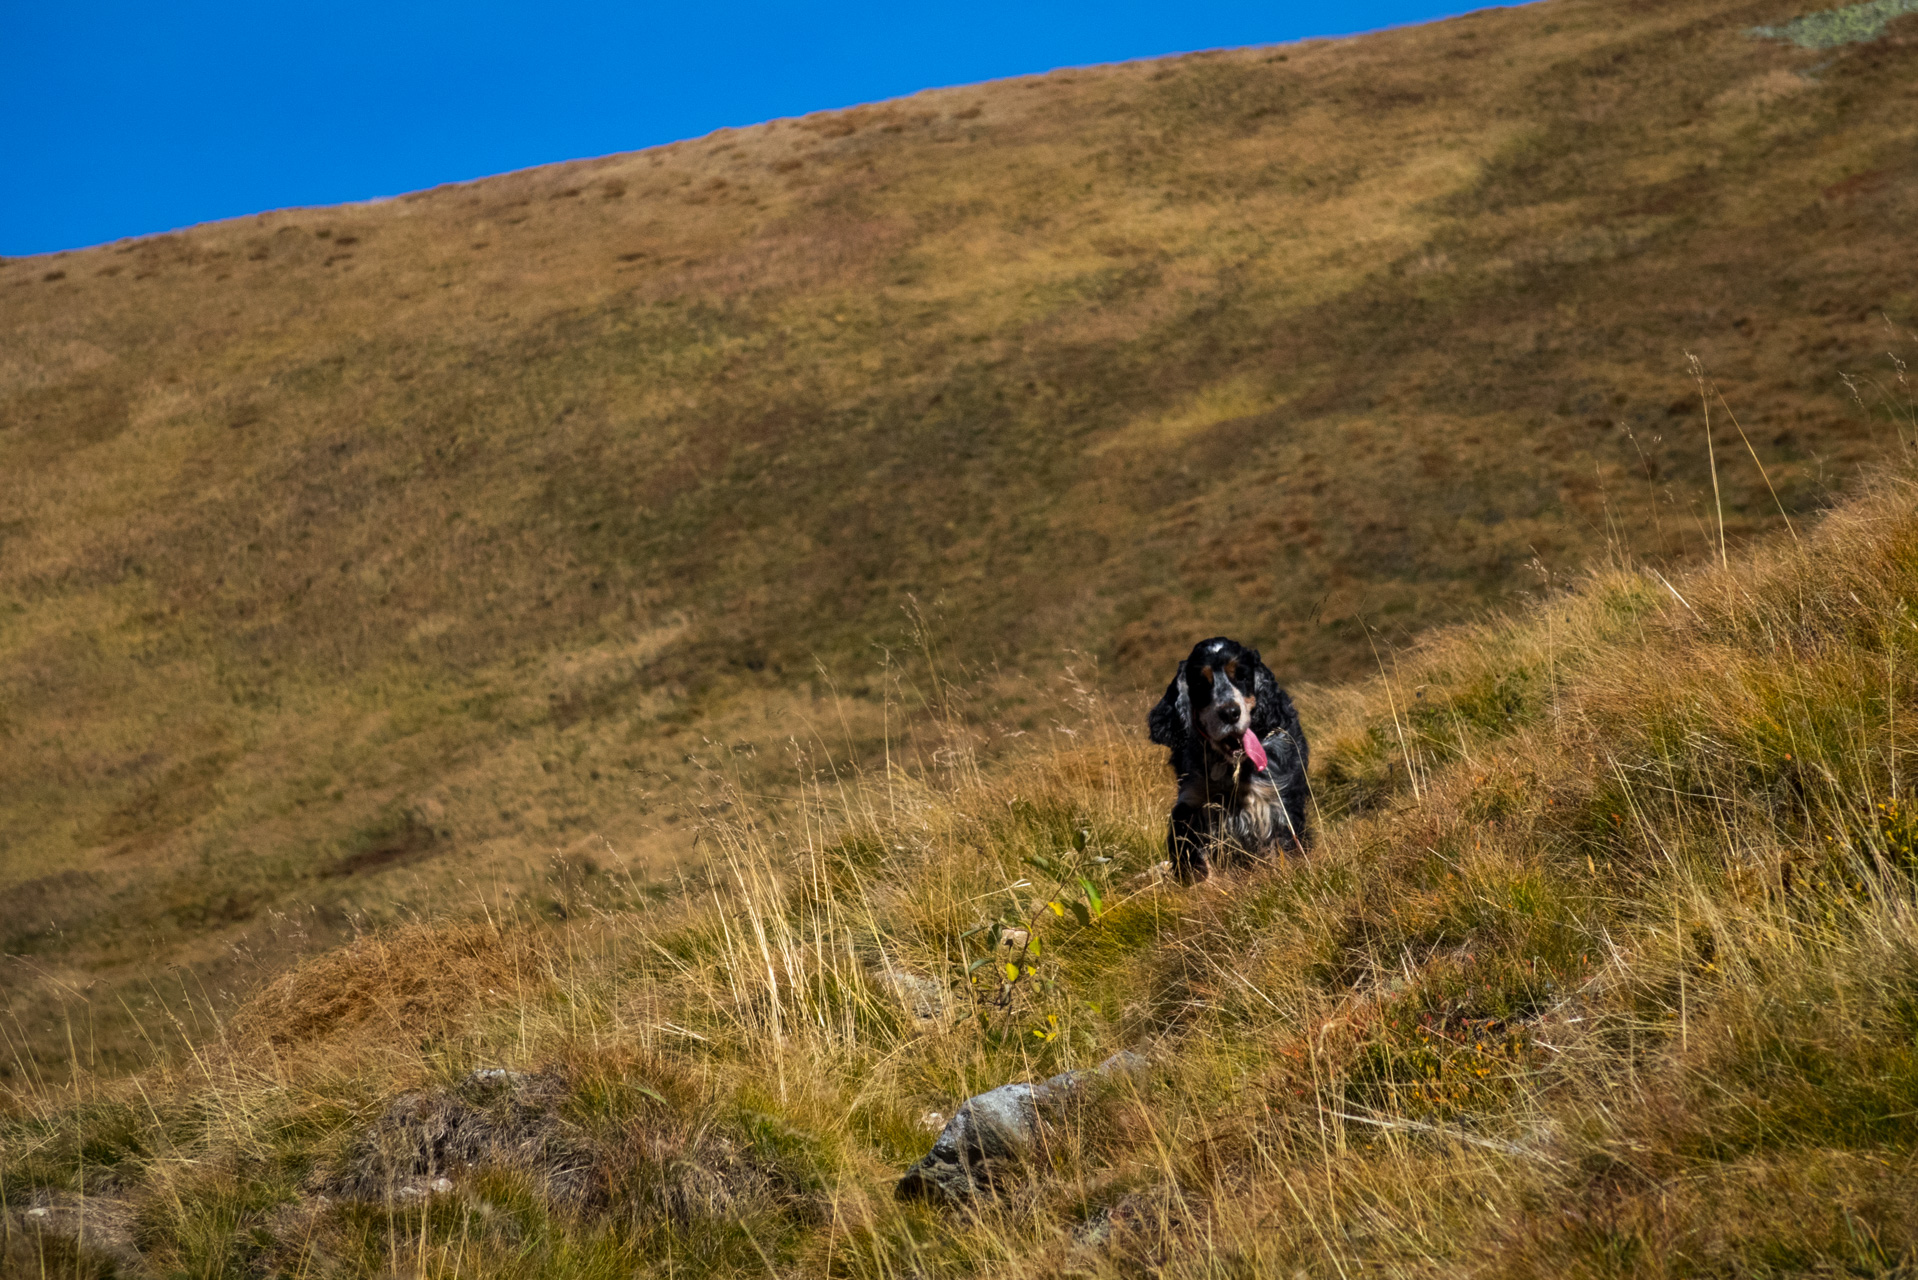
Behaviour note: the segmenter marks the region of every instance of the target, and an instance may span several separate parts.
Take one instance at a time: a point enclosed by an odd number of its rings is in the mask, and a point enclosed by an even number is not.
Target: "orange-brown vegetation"
[[[539,957],[524,934],[503,936],[496,928],[476,925],[410,925],[359,939],[290,968],[252,995],[227,1023],[226,1034],[236,1045],[271,1046],[274,1052],[335,1051],[342,1038],[361,1039],[385,1032],[409,1039],[440,1034],[475,1007],[505,998],[534,999],[540,978]]]

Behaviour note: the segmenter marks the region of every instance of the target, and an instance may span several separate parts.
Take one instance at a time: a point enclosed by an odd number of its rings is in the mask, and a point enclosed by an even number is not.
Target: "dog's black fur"
[[[1181,882],[1207,879],[1215,865],[1241,857],[1262,860],[1283,851],[1305,852],[1311,842],[1307,821],[1307,746],[1293,702],[1255,651],[1223,636],[1200,642],[1180,665],[1163,697],[1147,716],[1151,741],[1166,747],[1180,787],[1167,832],[1168,857]],[[1264,771],[1254,769],[1242,746],[1247,727],[1259,736],[1269,760]]]

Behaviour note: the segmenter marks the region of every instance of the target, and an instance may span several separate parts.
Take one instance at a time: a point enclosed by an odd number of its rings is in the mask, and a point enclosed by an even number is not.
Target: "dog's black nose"
[[[1240,716],[1240,708],[1236,705],[1224,705],[1219,708],[1219,716],[1222,722],[1227,725],[1236,724]]]

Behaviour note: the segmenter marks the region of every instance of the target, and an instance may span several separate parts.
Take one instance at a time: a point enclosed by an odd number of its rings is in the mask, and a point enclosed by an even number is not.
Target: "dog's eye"
[[[1237,664],[1236,660],[1231,660],[1226,664],[1225,671],[1229,678],[1236,679],[1238,674]]]

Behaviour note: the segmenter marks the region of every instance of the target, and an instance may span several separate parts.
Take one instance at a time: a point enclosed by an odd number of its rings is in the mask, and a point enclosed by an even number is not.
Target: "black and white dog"
[[[1180,790],[1170,817],[1167,845],[1172,868],[1183,883],[1206,879],[1215,865],[1242,856],[1259,861],[1282,851],[1304,852],[1309,846],[1306,809],[1308,749],[1293,702],[1255,651],[1222,636],[1201,642],[1182,663],[1160,702],[1149,712],[1148,727],[1152,742],[1168,747]]]

